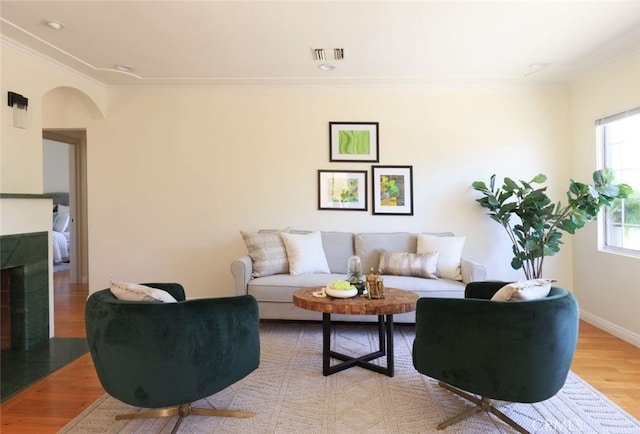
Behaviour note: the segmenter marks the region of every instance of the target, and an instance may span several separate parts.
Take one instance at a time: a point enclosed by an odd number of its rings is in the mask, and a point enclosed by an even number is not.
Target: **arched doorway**
[[[42,138],[68,143],[73,151],[69,153],[69,174],[72,187],[69,193],[70,204],[74,209],[74,228],[73,242],[71,264],[73,269],[68,278],[69,282],[88,286],[90,260],[88,250],[90,233],[88,220],[90,204],[90,199],[87,188],[89,175],[87,161],[90,154],[89,133],[96,128],[104,118],[105,95],[104,90],[88,89],[89,93],[72,87],[63,86],[49,89],[42,97]],[[55,324],[57,316],[54,302],[51,308],[50,327],[55,336],[59,334]],[[51,294],[55,300],[53,272],[53,264],[50,264]]]
[[[83,91],[73,87],[61,86],[50,90],[42,96],[42,117],[43,139],[52,140],[69,144],[72,152],[69,152],[69,174],[70,186],[69,197],[70,205],[74,212],[73,231],[70,235],[72,239],[70,248],[72,256],[71,261],[72,270],[71,275],[72,283],[88,283],[89,269],[88,244],[90,235],[88,229],[88,212],[90,199],[87,189],[88,170],[87,159],[89,148],[87,132],[99,122],[104,119],[104,102],[100,103]],[[100,99],[103,95],[93,95]]]

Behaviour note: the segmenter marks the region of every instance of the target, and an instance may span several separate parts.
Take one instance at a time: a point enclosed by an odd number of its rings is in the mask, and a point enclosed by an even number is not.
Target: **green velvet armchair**
[[[482,411],[490,412],[520,432],[527,433],[525,429],[492,405],[492,400],[526,403],[543,401],[555,395],[563,386],[569,371],[577,341],[579,315],[577,302],[571,293],[562,288],[552,287],[548,297],[536,300],[500,302],[489,300],[506,282],[474,282],[467,285],[464,299],[422,298],[418,300],[416,314],[416,336],[413,346],[413,365],[420,373],[439,380],[440,385],[477,405],[463,413],[438,425],[440,430]]]
[[[145,285],[168,291],[178,302],[172,303],[138,302],[117,300],[107,288],[92,294],[86,302],[85,318],[88,345],[101,384],[110,395],[130,405],[154,410],[115,416],[119,419],[179,416],[173,432],[177,430],[183,418],[191,414],[218,416],[251,417],[252,413],[190,407],[191,403],[221,391],[246,376],[258,367],[260,354],[258,308],[256,300],[250,296],[241,296],[186,300],[183,286],[173,283],[149,283]]]

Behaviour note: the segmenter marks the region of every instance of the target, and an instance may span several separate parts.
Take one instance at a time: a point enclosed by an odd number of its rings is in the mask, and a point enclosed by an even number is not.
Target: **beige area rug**
[[[412,365],[411,350],[414,334],[412,326],[395,326],[395,377],[390,377],[357,367],[326,377],[322,376],[322,325],[314,323],[281,323],[269,322],[261,324],[261,363],[259,368],[243,380],[217,394],[197,402],[195,406],[251,411],[256,414],[250,419],[216,418],[189,416],[182,423],[179,433],[404,433],[419,433],[436,432],[435,425],[463,411],[468,407],[468,403],[438,386],[436,381],[418,373]],[[563,389],[553,398],[537,404],[504,404],[501,408],[506,414],[534,433],[640,433],[640,422],[622,410],[572,372]],[[61,433],[169,433],[178,417],[149,420],[115,421],[114,415],[138,410],[106,395],[62,429]],[[334,349],[345,353],[364,354],[377,346],[376,326],[369,325],[340,324],[334,332]],[[514,431],[493,417],[484,413],[438,433],[509,433]]]

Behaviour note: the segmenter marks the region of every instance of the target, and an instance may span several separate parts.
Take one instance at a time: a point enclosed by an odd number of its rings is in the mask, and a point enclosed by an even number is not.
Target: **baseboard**
[[[580,313],[580,318],[585,321],[617,337],[637,347],[640,347],[640,335],[632,332],[617,325],[601,318],[588,312],[581,310]]]

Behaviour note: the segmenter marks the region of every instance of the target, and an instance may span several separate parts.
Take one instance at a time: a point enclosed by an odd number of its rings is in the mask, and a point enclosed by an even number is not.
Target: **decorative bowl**
[[[359,293],[358,292],[357,288],[350,289],[346,290],[337,290],[332,288],[326,287],[325,290],[326,294],[332,297],[339,298],[350,298],[355,296]]]

